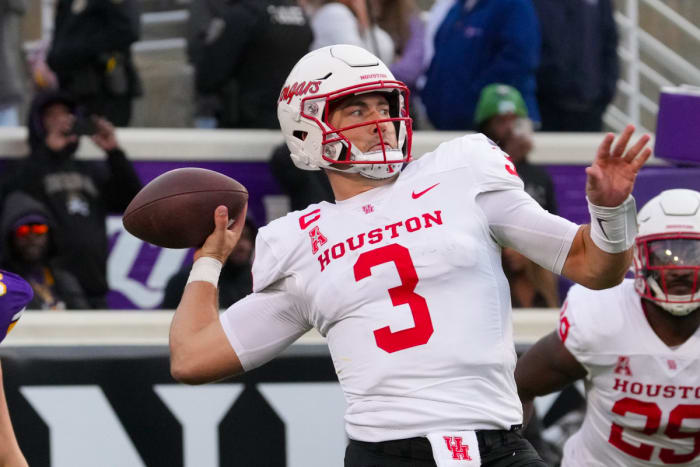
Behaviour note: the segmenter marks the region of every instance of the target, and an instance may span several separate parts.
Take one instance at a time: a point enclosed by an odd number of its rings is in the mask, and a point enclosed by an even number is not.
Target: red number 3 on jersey
[[[400,286],[390,288],[388,292],[394,306],[408,304],[414,320],[414,327],[391,333],[390,327],[386,326],[374,331],[375,339],[378,347],[389,353],[391,353],[427,343],[433,333],[433,327],[426,301],[424,297],[414,292],[418,278],[410,253],[405,247],[397,244],[392,244],[362,253],[353,267],[356,281],[360,281],[371,275],[371,268],[378,265],[391,262],[395,264],[399,277],[402,281]]]

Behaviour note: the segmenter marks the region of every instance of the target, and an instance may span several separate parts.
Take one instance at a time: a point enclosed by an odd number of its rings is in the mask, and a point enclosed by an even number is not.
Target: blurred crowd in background
[[[619,71],[616,51],[618,42],[611,0],[439,0],[418,5],[415,0],[207,0],[189,2],[186,56],[193,70],[190,124],[199,128],[279,128],[275,109],[280,89],[293,64],[308,51],[340,42],[364,47],[389,64],[394,75],[411,89],[414,130],[481,131],[511,156],[528,192],[549,212],[558,212],[552,182],[545,170],[527,162],[533,146],[532,131],[602,131],[602,115],[614,97]],[[0,187],[5,206],[0,217],[0,266],[23,274],[36,293],[30,309],[106,309],[108,247],[104,221],[108,213],[121,213],[142,184],[115,136],[114,127],[130,126],[135,99],[147,97],[131,49],[141,36],[141,13],[139,0],[56,0],[51,40],[42,42],[26,55],[19,26],[28,7],[27,0],[0,0],[0,126],[27,126],[30,153],[3,172]],[[556,277],[508,248],[503,255],[514,307],[555,307],[560,304]],[[333,201],[329,185],[320,173],[295,171],[283,145],[270,155],[270,168],[295,210],[322,200]],[[227,267],[230,294],[221,297],[221,307],[226,307],[249,291],[255,224],[251,221],[248,238]],[[74,160],[81,135],[90,137],[105,153],[106,164]],[[168,283],[163,308],[176,307],[188,266]]]
[[[0,127],[27,127],[27,157],[5,162],[0,177],[0,268],[18,273],[32,286],[34,297],[27,308],[37,310],[107,309],[109,241],[105,224],[108,214],[120,214],[143,185],[117,137],[115,127],[156,126],[170,115],[186,113],[183,126],[205,129],[278,129],[277,104],[280,90],[293,65],[308,51],[340,42],[364,47],[388,64],[395,77],[409,86],[414,130],[482,132],[510,156],[529,194],[549,212],[558,213],[553,182],[547,170],[530,162],[535,132],[602,132],[603,116],[616,95],[620,70],[613,0],[176,0],[178,6],[187,5],[184,57],[190,79],[167,81],[176,85],[159,89],[143,77],[151,71],[134,56],[134,44],[143,39],[143,6],[153,0],[55,0],[50,38],[26,48],[21,26],[30,14],[30,0],[0,0]],[[505,248],[502,257],[514,307],[555,308],[561,304],[559,278],[513,250]],[[576,390],[563,391],[546,418],[531,423],[529,438],[547,462],[557,465],[562,442],[580,424],[583,400]],[[287,197],[293,211],[317,202],[334,200],[330,185],[323,173],[296,170],[284,144],[270,154],[268,168]],[[249,293],[252,286],[251,268],[258,224],[249,216],[239,243],[224,266],[220,279],[219,304],[224,309]],[[177,307],[191,267],[188,262],[168,280],[160,309]],[[75,156],[82,137],[90,138],[105,155],[101,161],[78,160]],[[148,99],[164,118],[151,118],[137,108]]]
[[[186,55],[193,71],[192,88],[181,92],[193,96],[191,126],[227,128],[278,128],[275,105],[282,83],[294,63],[309,50],[340,42],[364,47],[389,64],[396,78],[406,83],[412,92],[416,129],[477,130],[474,114],[481,90],[489,84],[500,83],[515,87],[522,95],[535,128],[547,131],[601,131],[601,116],[614,96],[619,72],[617,52],[618,41],[611,0],[437,0],[430,2],[411,0],[207,0],[187,2]],[[148,3],[137,0],[56,0],[50,39],[34,45],[26,54],[20,28],[30,0],[0,0],[0,125],[22,125],[34,93],[57,88],[76,98],[86,115],[99,114],[117,126],[128,126],[132,119],[134,99],[147,98],[131,46],[142,38],[142,6]]]

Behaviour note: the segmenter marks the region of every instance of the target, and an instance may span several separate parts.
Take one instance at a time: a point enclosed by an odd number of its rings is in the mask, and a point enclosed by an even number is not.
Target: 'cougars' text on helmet
[[[284,85],[278,101],[278,118],[294,164],[299,168],[307,170],[331,169],[359,173],[369,178],[378,179],[387,178],[399,173],[404,163],[410,161],[412,134],[412,121],[409,115],[409,91],[402,82],[396,81],[386,65],[373,55],[362,48],[348,45],[335,45],[312,51],[301,59],[291,72]],[[343,128],[335,128],[329,121],[330,113],[334,104],[347,97],[367,93],[382,93],[389,103],[389,115],[385,118],[369,121]],[[399,146],[381,145],[380,149],[363,152],[351,143],[344,131],[368,125],[379,129],[379,124],[393,123]]]

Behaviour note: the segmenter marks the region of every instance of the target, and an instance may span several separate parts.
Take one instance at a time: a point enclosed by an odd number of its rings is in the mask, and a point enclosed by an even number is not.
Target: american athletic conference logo
[[[444,436],[443,438],[445,441],[447,448],[451,451],[452,455],[452,459],[457,460],[472,460],[469,454],[469,446],[462,444],[464,438],[456,436],[454,437],[448,436]]]

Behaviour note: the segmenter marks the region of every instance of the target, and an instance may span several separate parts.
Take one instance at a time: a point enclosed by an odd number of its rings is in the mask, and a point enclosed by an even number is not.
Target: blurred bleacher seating
[[[700,10],[696,1],[676,0],[616,0],[616,19],[620,35],[621,79],[618,84],[618,94],[605,119],[606,124],[613,130],[619,130],[625,122],[631,121],[650,131],[654,131],[659,91],[662,86],[683,84],[700,85]],[[145,88],[145,96],[137,101],[132,126],[137,127],[191,127],[193,68],[187,63],[185,49],[189,4],[191,0],[141,0],[142,18],[142,38],[134,47],[136,62],[141,72]],[[27,48],[31,49],[41,37],[50,37],[52,0],[30,0],[30,9],[25,18],[25,37]],[[418,5],[424,12],[430,8],[435,0],[418,0]]]

